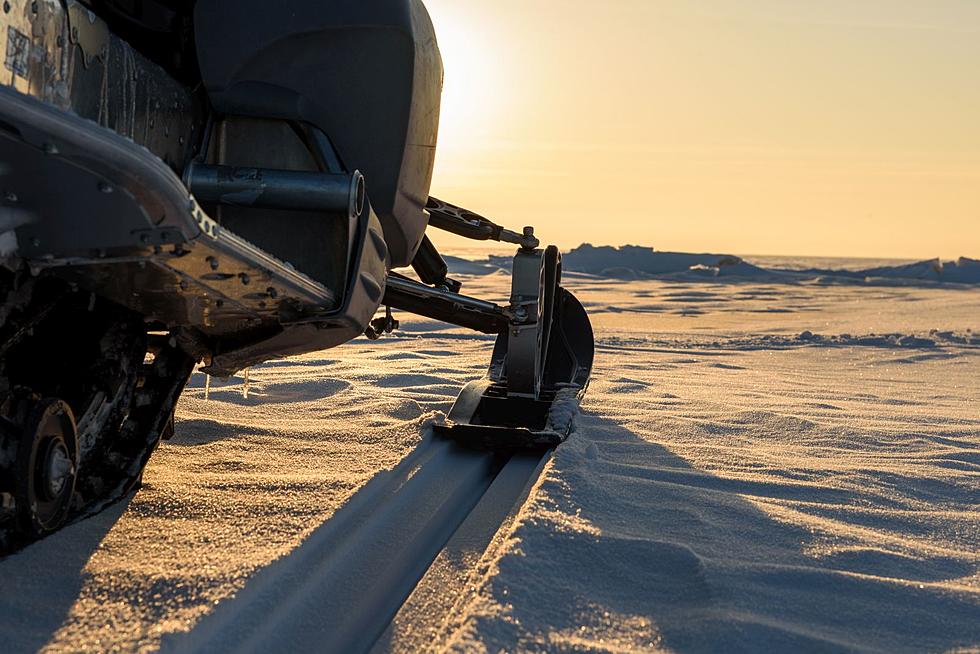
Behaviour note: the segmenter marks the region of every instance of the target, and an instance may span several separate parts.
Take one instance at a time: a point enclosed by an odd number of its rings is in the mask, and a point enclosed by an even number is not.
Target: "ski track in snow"
[[[450,575],[466,579],[447,616],[413,626],[410,613],[385,634],[384,649],[407,652],[425,648],[456,651],[931,651],[980,649],[980,289],[894,285],[778,284],[765,281],[618,279],[572,274],[568,284],[592,313],[597,335],[596,371],[573,437],[556,451],[528,500],[478,563],[443,562]],[[376,343],[361,339],[339,349],[252,368],[247,399],[241,377],[213,381],[205,402],[203,375],[195,375],[178,409],[177,436],[154,455],[139,493],[122,503],[0,562],[0,638],[4,651],[145,651],[195,642],[195,630],[225,620],[235,630],[234,596],[255,597],[278,568],[302,575],[304,552],[356,492],[380,473],[394,468],[417,446],[426,421],[446,411],[463,383],[482,375],[489,359],[490,340],[440,323],[403,317],[405,331]],[[504,299],[507,276],[474,266],[464,288],[469,294]],[[317,647],[316,629],[290,631],[290,644]]]

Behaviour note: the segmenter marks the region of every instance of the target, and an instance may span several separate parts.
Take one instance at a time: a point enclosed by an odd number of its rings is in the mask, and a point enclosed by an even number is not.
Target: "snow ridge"
[[[868,285],[926,285],[937,284],[980,285],[980,260],[964,257],[951,262],[934,259],[905,264],[858,269],[806,267],[768,268],[755,265],[741,257],[727,254],[662,252],[648,247],[629,245],[616,247],[583,244],[563,254],[563,269],[568,272],[583,273],[607,278],[627,280],[658,278],[681,280],[749,280],[779,283],[859,284]],[[473,261],[456,257],[446,257],[451,270],[457,274],[486,275],[509,269],[510,256],[491,255],[484,261]]]

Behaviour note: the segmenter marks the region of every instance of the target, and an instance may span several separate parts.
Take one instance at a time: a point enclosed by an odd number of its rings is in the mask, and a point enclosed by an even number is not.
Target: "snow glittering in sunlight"
[[[520,509],[468,575],[465,592],[436,632],[404,625],[388,644],[391,652],[537,650],[614,652],[848,648],[902,652],[976,647],[980,639],[980,532],[976,520],[980,450],[980,291],[979,286],[886,276],[930,274],[929,267],[880,267],[878,280],[775,276],[745,263],[740,276],[701,270],[659,277],[610,265],[627,262],[622,252],[607,252],[607,275],[567,272],[566,283],[590,310],[598,339],[595,373],[573,436],[557,450]],[[153,650],[173,646],[277,559],[289,559],[368,480],[406,457],[433,416],[446,413],[461,385],[484,374],[493,338],[428,320],[400,316],[403,330],[378,342],[358,340],[342,348],[254,367],[245,398],[242,377],[213,381],[206,401],[204,375],[196,374],[178,409],[176,438],[162,445],[146,470],[143,487],[133,498],[1,561],[0,636],[10,651]],[[449,258],[467,292],[479,297],[506,298],[508,279],[499,260],[475,262]],[[713,255],[668,255],[666,260],[641,253],[633,265],[689,264]],[[796,262],[795,271],[818,268],[815,262]]]

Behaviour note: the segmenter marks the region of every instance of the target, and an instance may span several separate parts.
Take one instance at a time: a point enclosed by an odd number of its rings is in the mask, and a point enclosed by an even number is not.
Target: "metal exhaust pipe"
[[[364,176],[359,171],[349,174],[335,174],[315,172],[236,167],[219,165],[192,164],[186,175],[187,185],[191,193],[200,201],[243,207],[280,209],[305,211],[344,212],[352,216],[359,216],[363,211],[366,200]]]

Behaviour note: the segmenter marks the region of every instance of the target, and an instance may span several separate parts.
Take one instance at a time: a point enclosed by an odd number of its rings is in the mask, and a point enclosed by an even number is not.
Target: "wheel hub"
[[[64,401],[53,398],[39,400],[31,411],[24,425],[17,451],[17,491],[15,495],[18,517],[23,530],[37,537],[59,528],[68,517],[75,488],[78,452],[77,431],[72,411]]]
[[[42,478],[47,499],[55,499],[59,496],[74,473],[74,468],[66,447],[63,441],[57,440],[49,444]]]

